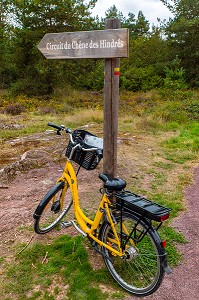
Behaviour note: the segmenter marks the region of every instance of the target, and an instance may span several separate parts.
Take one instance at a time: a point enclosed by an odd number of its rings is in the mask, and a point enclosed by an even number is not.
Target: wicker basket
[[[74,152],[72,158],[71,158],[73,161],[87,170],[92,170],[96,168],[99,163],[101,159],[101,158],[95,151],[87,152],[89,151],[84,151],[81,149],[77,148]],[[75,143],[80,143],[84,146],[83,147],[87,149],[95,147],[95,145],[90,144],[90,145],[85,142],[85,138],[92,137],[98,140],[102,140],[100,139],[94,135],[86,131],[82,130],[75,130],[73,133],[73,139]],[[66,151],[66,157],[70,157],[71,152],[74,146],[71,141],[68,144]]]

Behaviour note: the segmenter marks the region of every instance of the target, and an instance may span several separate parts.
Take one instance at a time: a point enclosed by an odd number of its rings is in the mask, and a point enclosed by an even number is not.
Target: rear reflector
[[[165,240],[161,242],[161,244],[162,248],[166,248],[166,240]]]
[[[170,215],[171,214],[167,214],[165,215],[160,217],[160,222],[162,222],[168,219]]]

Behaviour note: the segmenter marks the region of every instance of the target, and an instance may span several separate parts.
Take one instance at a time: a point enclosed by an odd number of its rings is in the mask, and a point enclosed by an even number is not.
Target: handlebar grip
[[[50,122],[48,122],[48,126],[50,126],[58,130],[62,130],[64,128],[61,126],[59,126]]]

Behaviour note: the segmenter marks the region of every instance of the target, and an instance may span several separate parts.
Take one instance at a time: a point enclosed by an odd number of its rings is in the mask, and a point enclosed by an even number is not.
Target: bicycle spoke
[[[161,258],[159,254],[154,240],[148,228],[144,228],[142,224],[137,224],[137,219],[127,214],[128,215],[123,217],[122,227],[123,233],[120,232],[121,228],[119,218],[117,224],[115,225],[118,236],[122,238],[123,243],[125,246],[123,258],[116,256],[113,257],[107,249],[104,250],[106,255],[104,258],[106,265],[114,279],[125,289],[130,292],[139,295],[149,294],[158,287],[163,277],[163,269],[160,262]],[[112,247],[117,246],[113,243],[114,239],[114,235],[109,225],[105,225],[104,230],[103,240],[106,241],[112,242]],[[110,255],[111,260],[106,258]]]

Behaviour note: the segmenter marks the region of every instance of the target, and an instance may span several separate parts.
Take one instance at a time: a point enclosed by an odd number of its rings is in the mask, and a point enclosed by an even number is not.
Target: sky
[[[129,12],[133,13],[137,18],[137,13],[141,10],[146,18],[150,23],[156,25],[157,23],[157,17],[164,21],[164,19],[169,20],[169,17],[173,17],[165,5],[159,0],[98,0],[96,5],[94,9],[92,11],[92,15],[94,16],[98,15],[100,17],[105,17],[105,11],[111,7],[111,6],[115,5],[117,9],[123,13],[123,15],[127,17]]]

